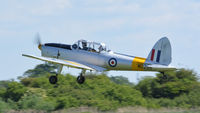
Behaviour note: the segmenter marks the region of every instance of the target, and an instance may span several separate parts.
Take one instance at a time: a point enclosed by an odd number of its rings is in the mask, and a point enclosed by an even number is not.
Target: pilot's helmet
[[[106,45],[103,43],[101,43],[101,46],[104,51],[106,49]]]
[[[87,46],[87,41],[83,40],[82,42],[82,46],[85,47]]]

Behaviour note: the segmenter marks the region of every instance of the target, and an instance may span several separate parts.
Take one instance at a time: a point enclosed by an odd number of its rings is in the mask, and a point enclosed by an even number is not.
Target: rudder
[[[147,58],[147,62],[152,62],[150,63],[156,64],[167,65],[167,66],[171,63],[172,57],[171,59],[172,52],[171,45],[168,38],[166,37],[161,38],[158,42],[157,40],[157,42],[152,49]]]

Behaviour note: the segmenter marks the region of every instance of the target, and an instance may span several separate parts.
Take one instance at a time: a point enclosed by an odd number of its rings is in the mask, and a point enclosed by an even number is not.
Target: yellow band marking
[[[145,69],[143,68],[144,62],[147,60],[145,58],[137,57],[136,56],[133,60],[132,65],[132,70],[137,71],[142,71]]]
[[[65,61],[72,64],[79,66],[81,65],[79,64],[71,61],[63,60]]]

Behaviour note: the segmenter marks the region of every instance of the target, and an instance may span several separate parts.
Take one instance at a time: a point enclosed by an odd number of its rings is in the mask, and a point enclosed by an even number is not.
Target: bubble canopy
[[[104,43],[92,42],[85,40],[78,40],[77,42],[72,45],[73,50],[74,49],[78,49],[87,51],[96,52],[100,52],[107,51],[107,48],[105,44]]]

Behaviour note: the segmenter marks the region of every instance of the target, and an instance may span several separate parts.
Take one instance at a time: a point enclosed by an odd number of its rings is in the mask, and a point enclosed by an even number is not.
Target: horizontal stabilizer
[[[178,70],[174,67],[173,67],[161,65],[153,64],[155,65],[148,65],[144,66],[144,69],[147,71],[156,71],[160,72],[171,71]]]

